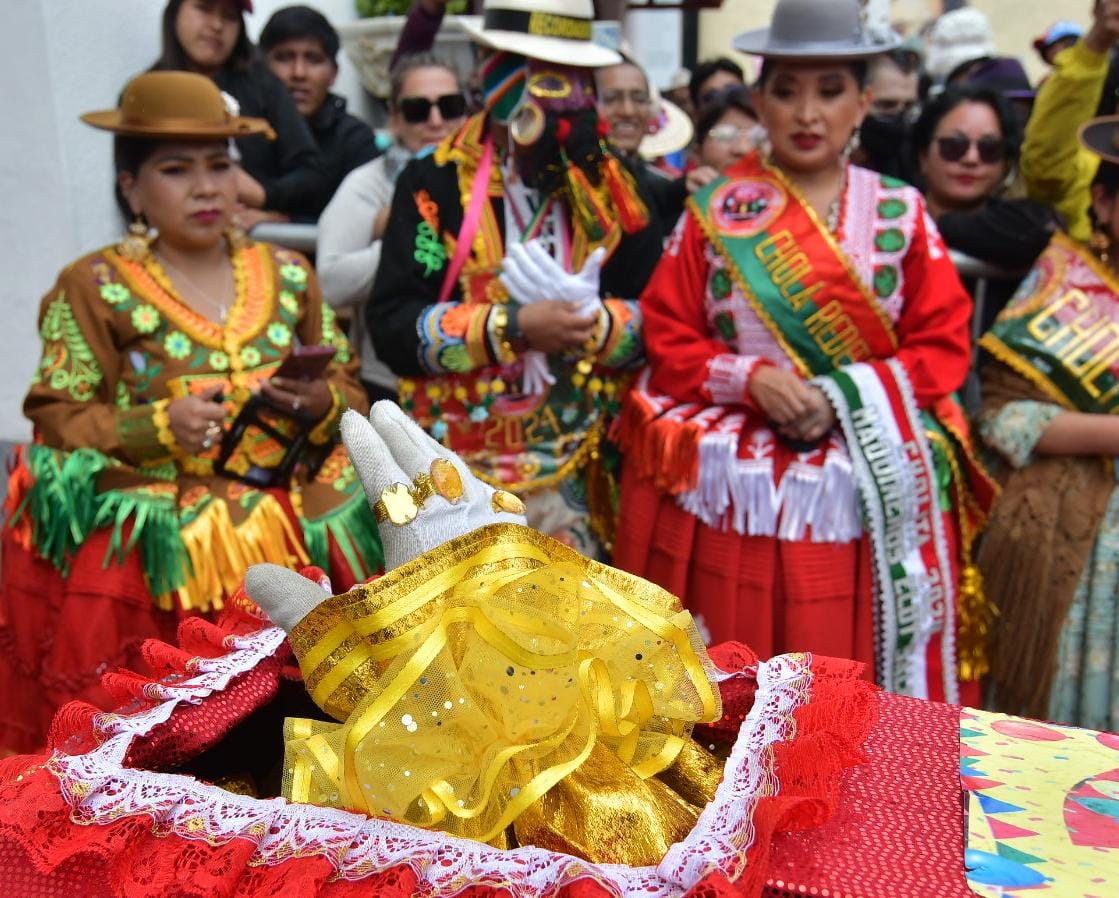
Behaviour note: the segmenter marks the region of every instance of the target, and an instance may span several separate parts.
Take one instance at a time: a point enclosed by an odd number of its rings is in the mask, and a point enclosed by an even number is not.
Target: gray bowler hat
[[[823,59],[832,58],[855,59],[871,57],[898,47],[902,39],[890,29],[879,31],[868,28],[863,19],[862,8],[858,0],[779,0],[773,13],[769,27],[743,33],[733,40],[733,48],[741,52],[771,58],[802,59]]]

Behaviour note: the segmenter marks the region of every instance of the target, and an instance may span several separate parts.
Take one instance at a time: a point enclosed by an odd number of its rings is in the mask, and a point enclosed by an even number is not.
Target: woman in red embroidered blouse
[[[364,392],[355,378],[356,363],[305,259],[228,230],[236,196],[236,167],[229,155],[229,136],[264,131],[266,122],[228,116],[217,88],[203,76],[176,72],[142,74],[126,88],[120,109],[86,115],[87,123],[117,132],[118,184],[137,221],[124,241],[71,263],[44,299],[39,320],[44,353],[23,408],[35,428],[35,441],[22,450],[10,483],[0,607],[0,749],[33,750],[42,745],[53,708],[74,697],[103,705],[100,676],[108,667],[142,664],[141,645],[151,637],[170,638],[180,615],[219,609],[251,563],[321,564],[342,584],[366,579],[381,566],[375,523],[342,447],[334,444],[338,421],[348,405],[364,408]],[[253,425],[232,448],[225,467],[239,478],[214,473],[224,436],[256,391],[302,420],[314,458],[323,460],[314,477],[272,475],[285,454],[283,444]],[[295,346],[333,345],[335,356],[325,374],[306,380],[272,376]],[[272,411],[277,428],[293,436],[292,418]]]
[[[641,301],[650,366],[629,396],[618,431],[627,454],[615,563],[680,595],[716,642],[737,638],[763,654],[807,650],[874,663],[880,684],[903,693],[958,699],[954,615],[961,539],[951,510],[963,511],[963,550],[969,549],[991,487],[967,450],[966,423],[949,397],[968,371],[970,302],[916,189],[848,164],[846,148],[868,107],[864,59],[889,47],[859,25],[858,4],[781,0],[771,28],[738,37],[735,47],[766,57],[754,102],[772,145],[737,162],[720,179],[692,198]],[[961,654],[971,677],[982,663],[970,643]],[[961,471],[972,477],[980,498],[967,489]],[[795,35],[780,35],[793,17]]]

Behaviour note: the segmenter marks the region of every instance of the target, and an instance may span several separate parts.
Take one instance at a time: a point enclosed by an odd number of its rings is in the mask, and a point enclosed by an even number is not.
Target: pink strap
[[[479,165],[472,183],[470,201],[457,240],[455,251],[440,291],[438,302],[446,302],[453,291],[454,285],[472,247],[474,238],[480,223],[483,205],[488,199],[488,189],[494,154],[492,138],[487,136]]]

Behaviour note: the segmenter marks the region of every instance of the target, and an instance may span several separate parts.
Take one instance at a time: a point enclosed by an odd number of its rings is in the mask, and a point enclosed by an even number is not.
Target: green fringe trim
[[[161,496],[129,491],[109,491],[101,495],[94,527],[113,527],[111,541],[103,562],[106,569],[114,558],[119,565],[139,543],[145,578],[153,597],[168,594],[186,584],[186,571],[193,571],[189,556],[180,534],[180,520],[174,499],[168,496]],[[124,542],[123,527],[131,519],[133,527],[126,546]]]
[[[383,568],[384,558],[376,520],[362,492],[358,492],[338,508],[323,517],[313,520],[302,518],[301,525],[307,550],[312,562],[331,576],[329,545],[329,538],[333,537],[358,580],[366,580]]]
[[[25,499],[13,516],[13,523],[26,511],[31,516],[33,541],[40,554],[64,574],[68,573],[73,556],[95,526],[99,501],[96,491],[97,476],[113,461],[96,450],[84,448],[69,453],[34,444],[26,446],[25,461],[35,481]]]

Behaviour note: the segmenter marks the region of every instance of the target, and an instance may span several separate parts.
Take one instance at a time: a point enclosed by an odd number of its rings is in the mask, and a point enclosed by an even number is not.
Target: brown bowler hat
[[[1119,163],[1119,114],[1092,119],[1081,126],[1079,134],[1079,141],[1085,148],[1109,162],[1114,163]]]
[[[154,71],[139,75],[128,83],[122,95],[119,108],[82,114],[81,119],[91,126],[125,136],[176,139],[216,139],[263,134],[274,140],[275,134],[265,119],[229,115],[220,91],[211,79],[199,74],[175,71]]]

